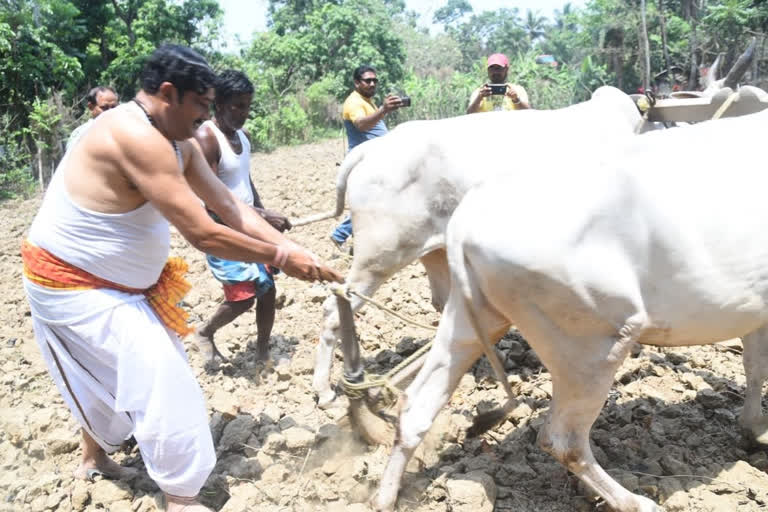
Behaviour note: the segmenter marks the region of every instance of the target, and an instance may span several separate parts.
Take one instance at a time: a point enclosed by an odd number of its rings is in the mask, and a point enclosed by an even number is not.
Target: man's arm
[[[249,181],[254,199],[254,209],[273,227],[282,233],[283,232],[292,228],[292,225],[287,217],[273,210],[265,209],[252,180],[249,175]]]
[[[308,280],[337,280],[341,277],[334,271],[314,261],[312,256],[272,228],[253,210],[236,199],[227,188],[211,171],[198,145],[187,141],[179,143],[183,150],[187,169],[186,176],[179,170],[176,156],[167,140],[159,136],[152,126],[143,127],[131,126],[115,133],[115,144],[122,149],[121,166],[127,177],[145,198],[153,204],[179,231],[193,246],[206,253],[230,260],[267,263],[283,268],[288,275]],[[240,231],[236,231],[213,221],[205,212],[190,185],[206,203],[225,212],[224,215],[216,210],[226,223]]]
[[[390,95],[385,98],[383,105],[373,113],[367,116],[359,117],[351,121],[357,129],[361,131],[366,132],[370,130],[390,112],[398,109],[401,105],[401,101],[399,97],[394,95]]]
[[[253,206],[258,209],[265,209],[259,195],[256,189],[252,179],[249,172],[249,182],[254,200],[253,201]],[[250,145],[251,141],[250,136],[248,132],[242,127],[242,131]]]
[[[524,109],[531,109],[528,98],[527,93],[523,87],[513,84],[508,84],[506,96],[510,97],[517,110]]]
[[[253,206],[260,215],[273,227],[282,233],[283,232],[292,228],[291,224],[287,217],[284,216],[275,211],[269,210],[264,207],[253,181],[249,172],[249,183],[254,200],[253,201]],[[243,133],[250,143],[250,137],[247,131],[243,129]]]
[[[253,197],[254,198],[253,202],[253,206],[258,209],[264,209],[264,206],[256,189],[252,179],[249,174],[249,181]]]
[[[484,98],[485,98],[491,95],[491,91],[490,87],[486,84],[475,90],[472,94],[470,98],[470,102],[465,113],[470,114],[479,112],[480,106]]]

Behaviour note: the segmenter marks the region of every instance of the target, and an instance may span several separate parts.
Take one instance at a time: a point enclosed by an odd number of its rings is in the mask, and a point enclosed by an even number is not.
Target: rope
[[[356,296],[365,302],[374,306],[384,311],[406,323],[425,329],[435,332],[437,330],[435,327],[427,325],[405,317],[371,298],[360,293],[348,286],[331,285],[331,291],[335,294],[348,299],[350,294]]]
[[[384,375],[372,375],[364,373],[362,382],[350,382],[342,375],[341,382],[345,394],[351,399],[361,399],[365,397],[365,390],[378,387],[382,388],[380,401],[384,408],[392,406],[396,401],[400,391],[390,384],[390,380],[403,369],[419,358],[431,348],[433,341],[431,340],[406,358]],[[353,295],[397,318],[406,323],[436,332],[434,327],[426,325],[405,317],[371,298],[354,290],[350,286],[330,285],[330,290],[335,294],[347,300]]]
[[[739,95],[738,91],[736,91],[731,93],[725,101],[718,109],[713,116],[711,120],[716,120],[720,118],[731,105],[735,101],[738,99]]]
[[[397,388],[390,384],[390,380],[403,369],[419,358],[431,348],[433,341],[430,341],[411,354],[383,376],[364,373],[362,382],[350,382],[342,375],[341,382],[345,394],[351,399],[361,399],[365,397],[365,391],[372,388],[378,387],[382,388],[380,401],[383,409],[395,404],[400,393]]]

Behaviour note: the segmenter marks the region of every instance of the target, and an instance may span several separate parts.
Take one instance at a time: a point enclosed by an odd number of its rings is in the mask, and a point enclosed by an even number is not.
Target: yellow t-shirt
[[[491,95],[481,99],[477,112],[503,111],[516,110],[521,106],[513,103],[510,97],[506,95]],[[507,83],[507,86],[513,90],[517,95],[520,101],[525,103],[529,102],[527,93],[521,85]],[[474,101],[478,94],[479,95],[481,88],[475,90],[470,98],[470,106]]]
[[[365,117],[374,113],[377,108],[370,99],[363,96],[356,91],[352,91],[352,92],[343,103],[342,116],[343,120],[347,120],[353,122],[361,117]]]
[[[347,98],[343,104],[342,115],[343,122],[347,132],[348,140],[348,149],[350,150],[356,146],[368,140],[385,135],[388,131],[382,118],[369,131],[361,131],[353,124],[357,119],[368,116],[376,112],[377,108],[370,99],[363,96],[354,90]]]

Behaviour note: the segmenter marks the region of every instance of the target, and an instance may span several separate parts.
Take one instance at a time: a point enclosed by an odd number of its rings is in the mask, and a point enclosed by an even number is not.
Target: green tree
[[[527,10],[523,24],[523,28],[527,35],[529,42],[532,44],[540,38],[545,35],[549,26],[547,22],[547,18],[536,11]]]
[[[432,21],[436,24],[441,24],[447,26],[455,23],[465,15],[474,11],[468,0],[449,0],[446,4],[435,11]]]

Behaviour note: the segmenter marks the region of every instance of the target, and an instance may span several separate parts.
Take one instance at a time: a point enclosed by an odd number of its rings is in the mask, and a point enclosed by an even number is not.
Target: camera
[[[411,98],[408,96],[400,96],[401,105],[399,106],[404,107],[410,107],[411,105]]]
[[[487,84],[491,91],[491,95],[502,95],[506,94],[507,90],[507,85],[505,84]]]

